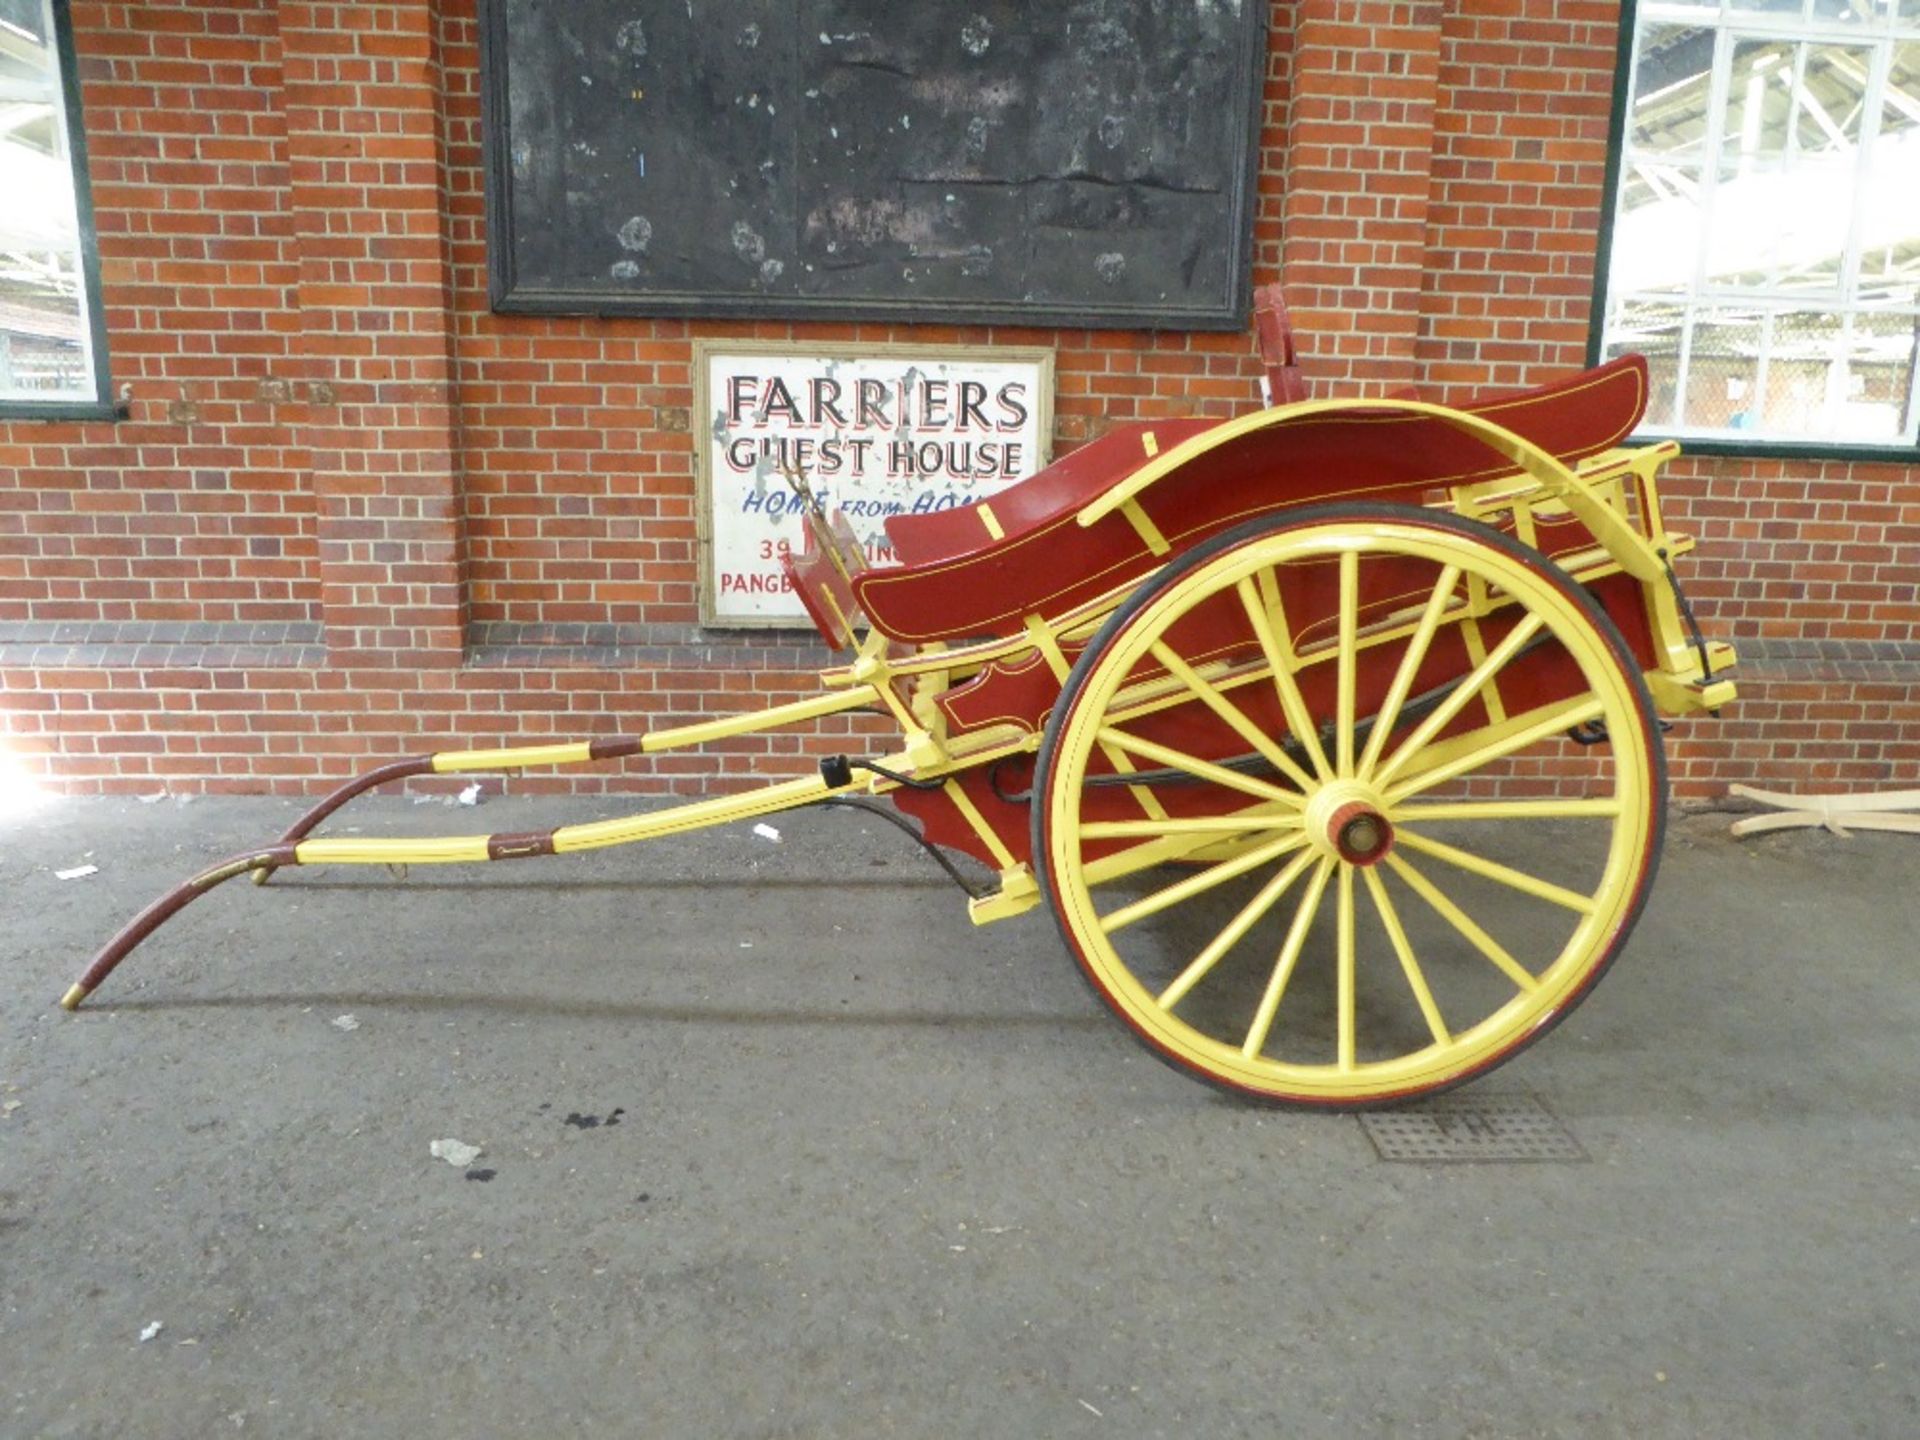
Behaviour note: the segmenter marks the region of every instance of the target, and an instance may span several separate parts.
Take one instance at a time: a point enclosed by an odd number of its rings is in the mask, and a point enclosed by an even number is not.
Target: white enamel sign
[[[789,467],[803,474],[827,510],[844,514],[875,565],[893,563],[883,523],[889,515],[936,512],[991,496],[1047,464],[1052,425],[1052,354],[1051,350],[890,345],[801,347],[755,342],[696,341],[695,435],[700,494],[702,623],[719,626],[809,626],[803,607],[787,587],[779,557],[804,545],[804,521],[783,473]]]

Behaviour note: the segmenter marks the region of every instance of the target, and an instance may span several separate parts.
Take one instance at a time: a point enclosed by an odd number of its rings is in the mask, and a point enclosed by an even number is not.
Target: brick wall
[[[1417,382],[1416,339],[1422,324],[1421,289],[1427,251],[1443,4],[1438,0],[1303,0],[1295,7],[1296,49],[1285,169],[1284,274],[1297,325],[1308,339],[1305,369],[1320,393],[1385,393],[1410,388]]]
[[[135,394],[130,421],[114,424],[0,426],[0,621],[299,624],[317,619],[320,591],[309,460],[296,428],[305,396],[296,379],[298,247],[291,209],[279,31],[273,5],[75,5],[112,374]]]
[[[1439,22],[1438,98],[1432,136],[1431,191],[1420,271],[1419,331],[1414,352],[1421,381],[1444,390],[1522,387],[1581,364],[1586,351],[1604,182],[1619,7],[1610,0],[1564,0],[1553,6],[1482,2],[1447,6]]]
[[[133,387],[132,418],[113,424],[0,423],[0,763],[70,790],[306,790],[376,759],[436,747],[631,731],[804,694],[828,652],[802,636],[701,632],[695,622],[690,340],[697,335],[1051,345],[1057,352],[1056,454],[1123,418],[1236,412],[1253,402],[1257,369],[1249,336],[929,326],[756,325],[493,315],[487,307],[474,0],[299,5],[286,0],[74,0],[114,378]],[[1587,334],[1618,9],[1603,0],[1274,0],[1256,219],[1256,283],[1284,276],[1317,386],[1459,399],[1479,389],[1535,383],[1582,363]],[[1920,763],[1920,656],[1916,652],[1920,476],[1905,466],[1683,461],[1670,486],[1679,517],[1708,540],[1691,569],[1707,623],[1749,650],[1740,709],[1675,735],[1675,774],[1682,794],[1710,797],[1732,780],[1886,782]],[[842,722],[525,785],[689,791],[805,768],[866,721]]]

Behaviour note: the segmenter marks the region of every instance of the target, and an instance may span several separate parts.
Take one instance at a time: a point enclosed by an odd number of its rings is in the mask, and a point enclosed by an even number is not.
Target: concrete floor
[[[1920,1433],[1920,842],[1887,836],[1726,839],[1724,816],[1681,821],[1635,944],[1581,1012],[1479,1089],[1541,1098],[1586,1147],[1588,1163],[1436,1166],[1382,1163],[1354,1118],[1256,1110],[1159,1065],[1093,1002],[1042,914],[976,932],[957,893],[891,830],[841,813],[782,816],[779,847],[739,826],[657,846],[476,872],[296,874],[264,892],[234,883],[163,930],[77,1018],[53,1007],[92,949],[135,908],[206,861],[279,830],[292,811],[276,800],[51,802],[0,825],[0,1432],[0,1436],[1207,1436],[1903,1436]],[[526,829],[599,813],[593,801],[496,801],[475,815],[394,799],[349,814],[368,830]],[[428,1154],[445,1137],[484,1145],[480,1181]],[[52,871],[91,860],[99,874],[61,883]]]

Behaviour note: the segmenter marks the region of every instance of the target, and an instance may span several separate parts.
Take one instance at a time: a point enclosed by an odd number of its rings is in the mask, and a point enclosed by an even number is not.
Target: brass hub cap
[[[1323,854],[1354,866],[1372,866],[1385,858],[1392,848],[1394,831],[1379,797],[1367,786],[1354,781],[1336,781],[1321,788],[1309,802],[1306,812],[1306,827],[1312,843]]]
[[[1354,865],[1370,866],[1383,859],[1391,848],[1394,829],[1385,816],[1361,803],[1352,803],[1338,811],[1330,822],[1332,844],[1341,858]]]

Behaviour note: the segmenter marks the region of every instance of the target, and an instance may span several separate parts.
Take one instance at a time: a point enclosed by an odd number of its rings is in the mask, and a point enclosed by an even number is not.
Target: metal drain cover
[[[1538,1101],[1527,1095],[1441,1097],[1410,1110],[1361,1113],[1358,1120],[1382,1160],[1432,1163],[1582,1161],[1589,1158],[1570,1132]]]

